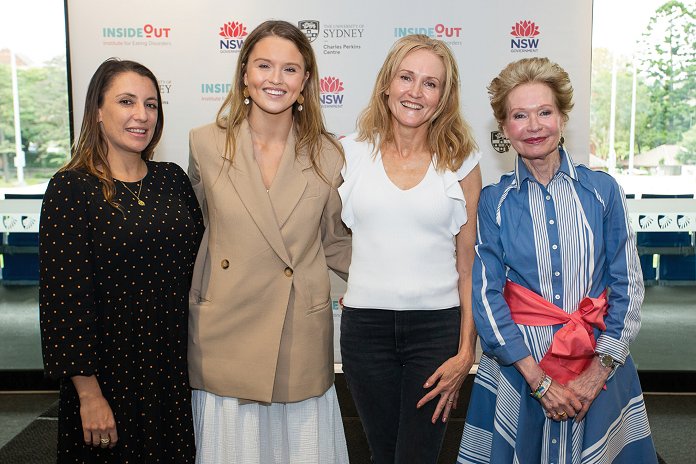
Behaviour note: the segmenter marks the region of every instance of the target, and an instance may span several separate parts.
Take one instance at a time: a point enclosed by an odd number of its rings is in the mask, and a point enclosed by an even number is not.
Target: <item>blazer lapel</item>
[[[248,124],[245,120],[239,129],[235,156],[233,166],[227,172],[233,186],[248,212],[269,244],[280,258],[291,267],[292,264],[280,232],[280,228],[271,201],[269,194],[265,189],[259,168],[254,158],[252,138]]]
[[[296,157],[295,152],[295,139],[294,130],[291,130],[287,140],[282,158],[269,192],[272,205],[277,221],[278,226],[282,228],[297,205],[301,198],[307,186],[307,181],[302,171],[310,167],[305,156]]]

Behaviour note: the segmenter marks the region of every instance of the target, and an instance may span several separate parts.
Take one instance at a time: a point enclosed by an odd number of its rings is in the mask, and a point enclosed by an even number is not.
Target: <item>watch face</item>
[[[604,368],[610,368],[614,367],[614,361],[612,356],[607,354],[604,354],[599,356],[600,362]]]

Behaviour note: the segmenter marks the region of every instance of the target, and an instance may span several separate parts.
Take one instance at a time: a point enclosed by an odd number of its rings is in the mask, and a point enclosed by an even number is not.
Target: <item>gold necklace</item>
[[[138,192],[136,195],[123,181],[119,180],[119,181],[131,194],[137,201],[138,206],[144,206],[145,202],[144,201],[140,199],[141,189],[142,191],[142,186],[144,182],[144,177],[140,182],[140,186],[139,187]]]

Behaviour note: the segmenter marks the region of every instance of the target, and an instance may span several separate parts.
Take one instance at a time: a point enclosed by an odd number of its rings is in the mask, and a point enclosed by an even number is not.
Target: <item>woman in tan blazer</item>
[[[324,128],[320,111],[318,73],[311,45],[300,30],[285,21],[267,21],[251,32],[240,51],[235,82],[213,123],[190,132],[190,158],[189,173],[206,220],[206,232],[197,258],[190,297],[189,363],[198,459],[200,463],[225,462],[291,463],[300,460],[319,464],[348,462],[341,417],[333,383],[333,320],[330,301],[329,267],[345,278],[350,260],[350,237],[340,218],[341,206],[337,188],[342,181],[343,154],[339,144]]]

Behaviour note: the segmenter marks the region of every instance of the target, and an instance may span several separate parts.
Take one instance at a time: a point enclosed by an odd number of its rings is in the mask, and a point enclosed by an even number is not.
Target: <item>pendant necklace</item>
[[[119,181],[131,194],[137,201],[137,204],[144,207],[145,203],[140,197],[141,192],[143,183],[144,183],[144,178],[140,181],[140,185],[137,194],[132,191],[123,181],[119,180]]]

